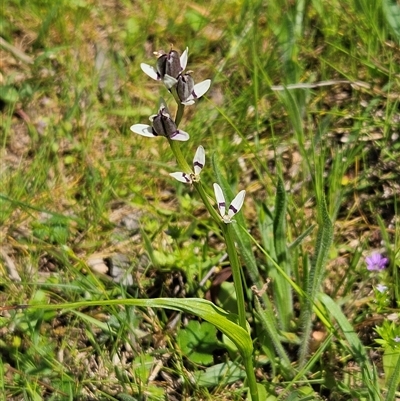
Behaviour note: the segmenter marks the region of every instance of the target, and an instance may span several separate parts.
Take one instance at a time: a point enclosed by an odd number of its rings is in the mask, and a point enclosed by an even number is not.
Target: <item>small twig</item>
[[[3,249],[0,249],[0,253],[3,260],[8,270],[9,275],[12,280],[19,282],[21,281],[21,277],[20,277],[15,265],[13,261]]]
[[[372,85],[368,83],[361,81],[338,80],[329,80],[327,81],[322,81],[314,83],[303,83],[284,85],[275,85],[271,86],[271,90],[278,91],[282,91],[286,89],[309,89],[326,86],[330,86],[339,84],[343,84],[356,85],[368,89],[372,89]]]
[[[199,284],[200,287],[204,286],[204,285],[206,282],[215,271],[217,267],[217,265],[213,265],[204,277]],[[218,261],[218,264],[220,264],[227,259],[228,255],[226,252]]]
[[[162,368],[164,364],[164,361],[160,359],[154,367],[148,379],[149,384],[150,383],[154,381]]]
[[[6,41],[1,37],[0,38],[0,47],[2,47],[10,52],[16,57],[22,61],[28,64],[33,64],[34,62],[33,58],[27,55],[19,49]]]
[[[341,84],[346,84],[350,85],[355,89],[363,88],[371,91],[381,96],[387,97],[389,99],[393,99],[400,100],[400,94],[395,92],[390,92],[390,93],[382,91],[382,89],[375,85],[373,85],[363,81],[337,80],[330,80],[326,81],[322,81],[314,83],[301,83],[285,85],[274,85],[269,88],[274,91],[279,91],[295,89],[311,89],[320,87],[336,85]]]

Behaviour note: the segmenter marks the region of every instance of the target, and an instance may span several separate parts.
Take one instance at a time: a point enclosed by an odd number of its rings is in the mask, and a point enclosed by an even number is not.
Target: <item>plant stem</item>
[[[178,141],[175,141],[168,138],[169,144],[173,152],[176,159],[178,165],[181,170],[186,173],[189,174],[193,171],[191,168],[184,157],[179,146],[179,145]]]
[[[194,182],[193,184],[208,211],[212,217],[217,223],[221,223],[221,218],[214,208],[211,204],[205,191],[203,186],[202,186],[201,182]]]
[[[253,364],[252,357],[248,358],[244,357],[244,363],[247,379],[252,401],[259,401],[258,391],[256,379]]]
[[[183,116],[184,111],[185,107],[185,106],[178,101],[177,102],[178,107],[175,119],[175,123],[177,127],[178,127],[180,123]],[[176,93],[176,89],[174,87],[174,89]],[[173,93],[173,94],[175,98],[175,93]]]
[[[221,218],[209,201],[207,194],[200,182],[192,182],[195,188],[213,219],[220,224],[224,238],[226,243],[228,256],[230,261],[236,295],[237,306],[239,318],[239,324],[244,330],[248,331],[247,327],[245,303],[241,268],[234,240],[233,230],[230,224],[222,223]],[[252,356],[242,355],[244,362],[246,373],[252,401],[259,401],[257,385],[253,365]],[[182,154],[179,144],[175,141],[168,139],[172,150],[179,166],[183,171],[188,174],[192,173],[192,169],[188,164]],[[173,88],[172,93],[177,103],[178,107],[175,119],[175,123],[178,128],[182,118],[185,106],[180,103],[175,88]]]
[[[245,312],[245,308],[244,293],[243,289],[241,268],[237,252],[235,245],[233,233],[233,229],[230,224],[221,223],[222,230],[225,240],[227,247],[227,251],[230,261],[233,278],[237,301],[237,305],[239,318],[239,323],[241,327],[247,330],[247,324]]]
[[[227,247],[227,251],[230,261],[236,295],[237,306],[239,318],[239,325],[247,331],[248,331],[247,326],[245,305],[242,278],[242,274],[238,256],[234,240],[233,229],[230,224],[221,223],[221,226]],[[259,401],[257,385],[254,370],[252,356],[248,357],[242,355],[244,362],[246,373],[252,401]]]

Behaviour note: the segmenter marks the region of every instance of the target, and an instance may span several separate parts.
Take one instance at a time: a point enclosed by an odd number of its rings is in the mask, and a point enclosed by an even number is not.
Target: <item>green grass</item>
[[[245,280],[246,316],[254,349],[253,356],[260,400],[394,400],[400,397],[400,346],[394,339],[399,336],[400,198],[400,43],[399,6],[395,1],[300,1],[173,2],[9,1],[0,13],[1,42],[0,139],[0,396],[5,400],[240,400],[246,398],[248,387],[241,350],[219,332],[214,333],[194,309],[143,308],[147,299],[174,298],[179,306],[192,298],[208,299],[232,313],[238,312],[224,236],[193,187],[173,181],[168,173],[180,170],[165,138],[143,138],[128,129],[157,113],[159,97],[165,98],[174,116],[176,108],[166,88],[141,72],[140,62],[156,65],[153,51],[189,48],[188,68],[196,81],[212,78],[211,90],[193,106],[186,108],[180,127],[192,137],[179,147],[190,166],[197,146],[204,145],[207,160],[200,179],[210,200],[214,198],[212,183],[219,181],[230,201],[239,190],[246,189],[245,205],[232,226]],[[390,259],[383,272],[368,272],[364,258],[376,251]],[[133,281],[127,286],[111,277],[111,269],[120,256],[125,258],[124,272]],[[383,295],[375,289],[379,283],[389,287]],[[65,305],[53,309],[43,304]],[[32,307],[12,309],[16,304]]]

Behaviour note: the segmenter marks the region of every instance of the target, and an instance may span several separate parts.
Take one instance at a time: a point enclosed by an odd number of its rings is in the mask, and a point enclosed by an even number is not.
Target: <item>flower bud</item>
[[[172,76],[170,77],[177,78],[180,73],[181,73],[182,69],[179,53],[175,50],[171,50],[168,54],[163,54],[158,58],[157,63],[157,71],[161,78],[164,79],[165,75]]]
[[[164,108],[161,108],[158,114],[151,117],[153,129],[156,135],[164,136],[169,137],[177,131],[176,125]]]
[[[177,88],[177,92],[178,96],[181,101],[181,102],[185,102],[191,95],[196,96],[193,90],[194,88],[194,81],[192,77],[188,74],[183,74],[178,77]]]
[[[189,135],[185,132],[178,129],[174,121],[170,117],[168,110],[165,106],[161,106],[157,115],[150,116],[150,120],[152,123],[152,131],[154,136],[164,136],[173,140],[186,141],[189,139]]]

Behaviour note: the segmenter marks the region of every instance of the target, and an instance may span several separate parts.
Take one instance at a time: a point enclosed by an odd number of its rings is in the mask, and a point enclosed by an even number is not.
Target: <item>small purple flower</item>
[[[383,270],[386,266],[388,262],[388,259],[384,257],[380,254],[376,253],[377,254],[373,254],[365,259],[367,265],[367,269],[371,271],[379,271]]]

